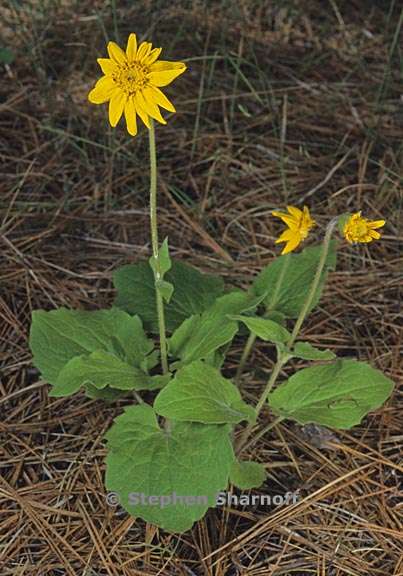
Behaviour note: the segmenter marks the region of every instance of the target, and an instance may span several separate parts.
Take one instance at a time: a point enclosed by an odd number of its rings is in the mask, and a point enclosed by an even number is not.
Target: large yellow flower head
[[[101,58],[97,60],[104,75],[90,92],[88,98],[91,103],[102,104],[109,101],[109,119],[111,126],[115,127],[124,113],[128,131],[134,137],[137,132],[137,114],[146,126],[150,128],[150,117],[165,125],[166,123],[159,110],[159,106],[171,112],[175,112],[175,108],[159,88],[167,85],[186,70],[186,65],[181,62],[158,61],[162,48],[152,48],[152,43],[142,42],[138,48],[136,36],[133,32],[129,37],[125,53],[115,42],[109,42],[107,47],[109,58]]]
[[[351,215],[344,224],[343,231],[344,236],[349,243],[367,243],[380,238],[381,234],[375,230],[384,226],[385,222],[384,220],[371,221],[361,216],[361,211]]]
[[[276,241],[276,243],[280,243],[285,242],[286,244],[282,251],[282,255],[295,250],[302,241],[307,237],[310,230],[316,223],[311,217],[307,206],[303,206],[303,211],[296,207],[291,206],[287,206],[288,214],[282,212],[274,211],[271,214],[280,218],[288,227],[288,229],[284,231]]]

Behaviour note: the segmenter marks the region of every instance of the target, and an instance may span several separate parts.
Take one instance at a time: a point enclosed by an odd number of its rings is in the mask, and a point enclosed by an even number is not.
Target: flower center
[[[346,237],[349,237],[350,241],[355,242],[361,242],[365,240],[368,234],[368,227],[367,222],[364,218],[358,217],[353,219],[350,223],[349,227],[347,228],[347,232]]]
[[[366,236],[368,232],[368,228],[365,221],[363,220],[362,220],[357,222],[355,227],[354,234],[358,239],[360,239]]]
[[[134,94],[139,90],[143,89],[147,85],[148,81],[147,77],[148,69],[149,68],[137,62],[120,65],[118,71],[113,75],[113,79],[120,89],[130,96]]]

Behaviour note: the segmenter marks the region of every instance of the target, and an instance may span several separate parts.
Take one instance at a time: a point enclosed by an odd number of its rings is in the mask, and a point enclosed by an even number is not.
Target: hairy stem
[[[159,330],[162,370],[165,375],[168,371],[167,346],[165,324],[164,305],[162,296],[158,287],[158,282],[162,280],[159,251],[157,212],[157,165],[154,124],[152,119],[150,119],[149,139],[150,161],[150,213],[151,231],[152,251],[155,264],[154,271],[154,279]]]

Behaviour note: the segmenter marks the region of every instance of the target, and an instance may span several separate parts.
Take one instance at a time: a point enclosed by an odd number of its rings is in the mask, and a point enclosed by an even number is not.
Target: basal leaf
[[[60,397],[70,395],[76,392],[84,385],[89,384],[98,389],[102,389],[108,387],[120,390],[134,390],[149,389],[151,386],[150,377],[138,368],[131,366],[117,357],[110,353],[102,351],[96,351],[88,355],[77,356],[68,361],[61,370],[51,391],[50,396]]]
[[[58,390],[63,396],[67,389],[76,390],[83,384],[77,382],[77,370],[89,377],[88,371],[91,365],[94,370],[93,378],[100,378],[99,370],[104,371],[105,366],[100,367],[103,361],[108,360],[116,369],[119,362],[120,370],[131,375],[143,373],[155,364],[155,358],[152,351],[155,344],[145,336],[140,318],[131,316],[122,310],[115,308],[90,312],[61,309],[48,312],[39,310],[34,312],[31,326],[30,341],[34,364],[41,372],[43,378],[53,385],[58,384]],[[59,381],[60,372],[74,359],[73,363],[64,374],[63,379],[72,370],[71,374],[73,378],[70,384],[64,379]],[[105,372],[102,378],[111,378]],[[92,353],[97,354],[89,359]],[[107,387],[108,383],[99,387]],[[125,377],[121,372],[121,377]]]
[[[117,400],[122,397],[128,394],[131,391],[123,390],[119,390],[111,388],[108,386],[102,389],[99,389],[92,385],[87,383],[84,386],[86,396],[93,399],[98,399],[103,400],[107,402],[111,402]]]
[[[182,364],[188,364],[196,360],[208,358],[212,353],[232,340],[238,329],[238,325],[236,321],[230,319],[229,315],[243,312],[254,309],[261,300],[243,291],[233,291],[217,299],[213,305],[200,315],[196,315],[189,318],[173,333],[169,343],[170,354],[181,359]]]
[[[264,317],[277,323],[283,326],[286,324],[286,318],[283,313],[273,310],[274,311],[270,311],[266,312]]]
[[[215,506],[216,494],[227,487],[229,474],[234,458],[233,450],[229,437],[230,428],[226,425],[208,425],[186,422],[171,422],[171,431],[167,432],[159,428],[153,409],[147,405],[126,407],[125,413],[118,417],[106,435],[108,446],[106,478],[106,487],[117,494],[124,509],[133,516],[141,518],[171,532],[183,532],[191,528],[194,522],[200,519],[210,506]]]
[[[170,302],[165,307],[165,315],[167,330],[172,331],[191,315],[201,313],[213,303],[217,297],[222,294],[224,287],[223,280],[216,276],[203,274],[196,269],[184,263],[172,261],[172,267],[167,272],[164,279],[173,285],[174,289]],[[117,294],[115,304],[130,313],[140,315],[144,322],[146,327],[158,334],[158,323],[153,272],[146,262],[124,266],[115,271],[113,278]]]
[[[266,318],[260,317],[234,315],[229,317],[236,321],[243,322],[253,334],[266,341],[269,341],[275,343],[285,343],[290,339],[291,335],[286,328],[275,322]]]
[[[346,429],[358,424],[367,413],[381,406],[391,393],[393,388],[393,382],[382,373],[365,363],[352,360],[338,360],[330,364],[314,366],[299,371],[278,387],[269,397],[269,404],[275,413],[284,417],[293,419],[303,424],[312,423]]]
[[[141,319],[137,316],[131,316],[127,314],[124,316],[120,315],[121,310],[115,309],[118,312],[117,317],[121,320],[116,330],[116,334],[112,334],[112,342],[117,350],[117,343],[120,345],[121,355],[128,363],[141,368],[145,365],[149,368],[154,367],[156,363],[148,356],[152,353],[158,356],[158,350],[153,351],[154,347],[153,341],[148,338],[144,331]]]
[[[309,343],[300,341],[301,342],[296,342],[294,347],[291,353],[295,357],[308,360],[331,360],[336,358],[336,356],[333,352],[328,349],[324,350],[317,349]]]
[[[306,300],[317,269],[322,249],[322,245],[306,248],[298,254],[288,254],[281,256],[263,269],[254,282],[252,288],[253,292],[258,295],[264,295],[264,304],[268,310],[274,310],[282,313],[288,318],[297,318],[303,305]],[[311,307],[312,310],[319,301],[327,275],[327,271],[336,267],[336,242],[331,242],[324,271]],[[286,266],[284,274],[282,275],[283,266]]]
[[[266,479],[266,472],[264,466],[259,463],[251,461],[241,461],[235,460],[230,472],[230,482],[237,487],[244,490],[260,487]]]
[[[252,406],[246,404],[242,399],[238,390],[231,381],[223,377],[217,369],[201,361],[195,361],[179,370],[171,381],[157,396],[154,403],[154,408],[157,413],[165,417],[179,421],[190,421],[211,424],[230,423],[234,424],[246,419],[254,420],[256,416],[255,411]]]

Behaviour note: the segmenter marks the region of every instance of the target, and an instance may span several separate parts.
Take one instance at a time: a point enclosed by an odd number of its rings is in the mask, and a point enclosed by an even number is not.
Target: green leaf
[[[152,353],[158,358],[158,349],[153,352],[154,346],[153,340],[148,339],[144,331],[141,319],[137,316],[131,316],[127,314],[121,315],[119,309],[115,309],[120,322],[116,330],[116,334],[112,334],[112,342],[117,350],[120,346],[121,357],[129,363],[141,368],[145,365],[150,368],[155,366],[155,361],[148,356]]]
[[[306,248],[300,253],[281,256],[262,270],[253,284],[252,289],[255,294],[264,296],[264,304],[268,310],[274,310],[282,313],[288,318],[297,318],[302,307],[306,300],[317,269],[322,249],[322,245]],[[314,308],[319,301],[327,275],[327,271],[336,267],[336,242],[331,242],[326,262],[319,285],[312,303],[310,310]],[[277,285],[281,277],[283,265],[287,265],[280,286]]]
[[[102,389],[99,389],[92,385],[93,384],[84,384],[85,393],[87,397],[94,399],[98,399],[103,400],[107,402],[111,402],[117,400],[122,397],[128,394],[131,391],[123,390],[119,390],[111,388],[108,386]]]
[[[205,362],[208,364],[218,369],[221,369],[225,361],[225,355],[227,351],[227,346],[225,346],[221,348],[216,350],[207,356],[206,355]]]
[[[273,321],[266,318],[235,315],[230,317],[232,320],[243,322],[251,332],[263,340],[275,343],[284,343],[288,341],[291,336],[287,329]]]
[[[322,350],[318,349],[311,345],[309,342],[296,342],[296,343],[291,353],[293,357],[309,360],[331,360],[336,358],[336,356],[330,349]]]
[[[116,378],[111,385],[119,389],[120,377],[125,382],[132,378],[147,380],[146,370],[155,365],[155,355],[152,351],[155,344],[145,336],[140,318],[130,316],[125,312],[116,308],[91,312],[60,309],[48,312],[39,310],[33,313],[30,335],[30,344],[33,355],[33,362],[47,381],[53,385],[57,385],[58,395],[64,395],[69,388],[71,394],[83,385],[82,375],[97,387],[106,387],[110,382],[103,383],[102,378],[107,379],[112,377],[111,372],[115,371]],[[60,379],[60,374],[71,361],[72,363]],[[71,383],[66,380],[68,373],[72,378]],[[91,369],[95,369],[93,376],[89,373]],[[97,382],[91,382],[94,377]],[[110,370],[106,370],[108,363]]]
[[[236,461],[233,464],[230,473],[230,482],[237,487],[244,490],[260,487],[266,479],[266,472],[264,466],[259,463],[251,461]]]
[[[314,366],[299,371],[278,387],[269,397],[269,404],[275,413],[284,417],[293,419],[302,424],[312,423],[346,429],[358,424],[367,413],[381,406],[391,393],[393,388],[393,382],[378,370],[374,369],[365,363],[352,360],[338,360],[331,364]]]
[[[109,401],[115,400],[123,396],[127,396],[130,390],[120,390],[106,386],[105,388],[99,389],[92,385],[93,384],[85,383],[84,388],[87,396],[96,399],[101,399]],[[143,375],[144,382],[145,384],[143,390],[159,390],[168,384],[172,376],[170,373],[165,375],[152,375],[154,376]]]
[[[349,219],[350,219],[352,214],[350,213],[343,213],[345,214],[341,214],[338,219],[338,228],[339,232],[343,237],[344,235],[344,229],[345,225]]]
[[[203,274],[196,269],[184,263],[172,261],[172,268],[165,274],[165,280],[172,284],[174,288],[174,292],[170,301],[165,307],[166,330],[172,331],[191,315],[201,313],[213,303],[217,297],[222,294],[224,287],[223,281],[220,277]],[[143,320],[146,327],[158,334],[158,323],[153,272],[145,261],[134,265],[127,265],[116,270],[113,276],[115,287],[118,293],[115,304],[132,314],[139,314]]]
[[[174,291],[174,287],[172,284],[168,282],[163,280],[160,280],[156,282],[156,287],[157,289],[160,293],[163,299],[166,303],[169,303],[172,297]]]
[[[246,419],[254,421],[256,417],[255,410],[243,401],[238,390],[231,381],[223,377],[217,369],[201,361],[195,361],[179,370],[173,379],[157,396],[154,403],[154,408],[157,413],[167,418],[179,421],[189,421],[210,424],[232,423],[234,424]]]
[[[196,360],[208,358],[216,350],[231,341],[238,330],[238,323],[229,318],[228,314],[235,314],[250,310],[256,307],[260,300],[245,292],[239,291],[233,291],[217,299],[213,305],[200,315],[193,316],[184,321],[174,333],[169,342],[169,350],[172,355],[181,359],[183,364],[188,364]]]
[[[153,390],[160,389],[164,387],[170,382],[172,378],[172,374],[163,374],[161,375],[154,375],[150,377],[150,387],[149,389]]]
[[[159,429],[154,410],[148,405],[126,407],[125,413],[118,417],[106,436],[108,447],[106,478],[106,488],[118,494],[122,507],[133,516],[141,518],[171,532],[183,532],[191,528],[194,522],[200,519],[210,506],[215,506],[217,493],[227,487],[229,474],[234,458],[233,450],[229,437],[229,425],[206,425],[184,422],[172,422],[170,432]],[[155,495],[154,503],[147,499]]]
[[[160,280],[162,280],[167,271],[171,269],[172,265],[171,258],[170,260],[168,241],[168,237],[166,237],[163,242],[159,249],[159,266]],[[154,273],[158,273],[158,268],[156,260],[152,255],[149,260],[150,267],[151,267]]]
[[[270,311],[266,312],[264,317],[275,322],[280,325],[284,326],[286,322],[286,318],[283,313],[276,311]]]
[[[60,397],[70,395],[76,392],[86,384],[90,384],[98,389],[102,389],[108,386],[120,390],[137,390],[150,388],[150,377],[143,372],[138,368],[131,366],[117,357],[107,352],[101,351],[95,351],[89,355],[77,356],[73,358],[63,367],[58,376],[55,384],[49,396]]]

